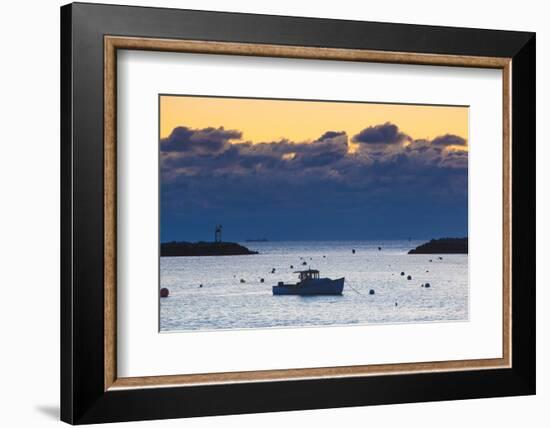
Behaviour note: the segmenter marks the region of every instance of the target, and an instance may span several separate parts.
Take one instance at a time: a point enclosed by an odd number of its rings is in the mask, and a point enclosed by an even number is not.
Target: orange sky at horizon
[[[287,100],[213,97],[161,95],[160,100],[160,138],[166,138],[176,126],[184,126],[196,129],[211,127],[239,130],[243,133],[243,140],[255,143],[276,141],[286,139],[297,142],[313,141],[327,131],[346,131],[350,139],[364,128],[390,122],[398,126],[400,131],[416,139],[430,139],[447,134],[453,134],[468,140],[468,126],[469,108],[464,106],[386,104],[359,102]]]

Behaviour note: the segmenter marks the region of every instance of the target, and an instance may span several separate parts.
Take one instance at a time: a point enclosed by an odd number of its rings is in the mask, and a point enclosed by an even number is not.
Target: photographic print
[[[468,246],[468,106],[227,97],[161,94],[159,100],[160,202],[160,256],[159,291],[161,332],[397,323],[465,321],[469,320]]]

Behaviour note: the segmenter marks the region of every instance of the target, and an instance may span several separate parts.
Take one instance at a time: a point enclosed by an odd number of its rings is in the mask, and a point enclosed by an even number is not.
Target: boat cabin
[[[272,287],[273,295],[300,295],[304,296],[319,295],[342,295],[345,279],[344,277],[336,279],[324,278],[320,278],[319,271],[312,269],[293,272],[299,275],[299,281],[294,284],[286,284],[280,280],[277,285]]]
[[[294,272],[299,274],[300,281],[302,281],[310,279],[319,279],[319,272],[318,270],[308,269],[310,270],[298,271]]]

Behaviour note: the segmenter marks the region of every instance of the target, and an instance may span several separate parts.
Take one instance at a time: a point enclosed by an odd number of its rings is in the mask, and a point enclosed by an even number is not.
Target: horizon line
[[[329,242],[337,242],[342,241],[346,242],[369,241],[419,241],[417,240],[428,241],[434,239],[461,239],[468,238],[467,234],[462,236],[445,236],[426,238],[376,238],[354,239],[270,239],[268,238],[260,240],[250,239],[225,240],[219,241],[223,243],[234,242],[245,243],[280,242],[301,242],[306,241]],[[162,244],[176,242],[187,242],[191,243],[196,242],[217,242],[213,240],[181,240],[174,239],[170,240],[158,241]]]

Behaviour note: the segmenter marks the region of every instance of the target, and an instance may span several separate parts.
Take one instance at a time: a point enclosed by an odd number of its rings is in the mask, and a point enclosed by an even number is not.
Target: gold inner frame
[[[104,40],[104,390],[128,388],[173,386],[191,386],[201,384],[272,381],[320,378],[354,377],[374,375],[504,368],[511,367],[511,190],[511,58],[505,58],[374,51],[366,50],[292,46],[260,44],[106,36]],[[503,85],[503,272],[503,320],[502,327],[503,341],[502,358],[370,365],[215,373],[119,378],[117,374],[116,263],[117,250],[116,241],[117,214],[116,207],[117,174],[116,125],[117,49],[272,57],[389,63],[487,68],[501,69]]]

